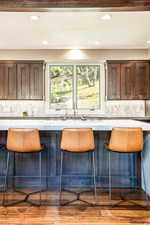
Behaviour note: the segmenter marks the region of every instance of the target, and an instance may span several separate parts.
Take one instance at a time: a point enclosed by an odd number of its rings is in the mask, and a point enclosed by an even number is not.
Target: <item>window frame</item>
[[[53,63],[47,62],[46,67],[46,86],[45,84],[46,90],[46,103],[47,101],[46,108],[46,112],[51,116],[58,116],[66,114],[73,115],[77,114],[78,115],[84,115],[82,114],[89,116],[95,116],[100,117],[98,116],[103,116],[105,112],[105,98],[106,100],[105,93],[105,87],[106,67],[106,63],[103,61],[97,62],[99,61],[92,61],[94,62],[89,61],[89,62],[78,61],[76,62],[59,62]],[[100,67],[99,74],[99,109],[92,110],[90,109],[78,109],[77,106],[77,97],[78,99],[77,92],[77,81],[76,70],[76,66],[80,66],[83,65],[92,65],[98,66]],[[72,105],[73,109],[57,109],[51,108],[51,96],[50,98],[51,92],[51,77],[49,74],[49,66],[73,66],[72,88]]]
[[[66,110],[72,110],[74,107],[74,65],[70,64],[66,64],[62,63],[64,64],[48,64],[48,72],[49,74],[49,66],[70,66],[73,68],[72,72],[73,74],[72,79],[72,83],[71,81],[72,85],[72,91],[73,89],[72,94],[72,109],[63,109]],[[49,78],[49,85],[50,83],[49,88],[49,107],[51,110],[60,111],[61,109],[52,108],[50,107],[51,105],[51,96],[50,98],[51,92],[51,76],[48,74]]]
[[[99,111],[101,107],[101,103],[100,92],[101,87],[100,89],[100,85],[101,81],[100,78],[101,80],[100,75],[101,77],[100,73],[101,75],[100,68],[100,64],[92,63],[94,64],[88,63],[82,63],[78,64],[75,64],[74,67],[76,68],[78,66],[87,66],[85,65],[90,66],[98,66],[99,68],[99,98],[98,109],[90,110],[92,109],[84,108],[78,108],[78,78],[76,74],[77,74],[75,69],[75,90],[76,88],[75,93],[76,91],[75,96],[75,100],[76,98],[75,103],[75,109],[80,111],[80,110],[82,111],[83,110],[87,111],[85,110],[96,111],[98,110]]]

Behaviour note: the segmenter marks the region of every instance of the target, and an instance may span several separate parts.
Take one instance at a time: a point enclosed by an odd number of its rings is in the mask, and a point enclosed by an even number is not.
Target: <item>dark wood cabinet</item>
[[[43,74],[43,64],[37,64],[33,63],[35,64],[30,64],[30,91],[29,89],[30,93],[30,97],[31,99],[35,99],[39,100],[43,98],[43,88],[44,84],[43,79],[44,79]]]
[[[130,100],[128,99],[132,99],[134,98],[134,94],[135,78],[135,64],[132,62],[128,62],[130,63],[125,63],[121,64],[121,99]]]
[[[108,73],[107,77],[108,87],[107,96],[108,100],[143,100],[150,99],[150,66],[149,61],[109,61],[108,64]],[[119,84],[120,86],[120,93],[119,90]],[[120,94],[120,99],[119,96],[119,92]],[[117,68],[119,69],[114,69]]]
[[[17,95],[16,75],[16,64],[14,63],[0,63],[0,99],[16,99]]]
[[[17,64],[17,84],[18,94],[17,92],[18,99],[30,99],[29,87],[30,83],[29,84],[30,70],[30,64]]]
[[[30,61],[15,61],[17,62],[9,61],[1,61],[0,64],[0,99],[8,100],[11,99],[18,100],[16,99],[25,100],[43,100],[44,98],[44,62],[40,61],[34,61],[36,62]]]
[[[108,95],[110,100],[116,100],[120,99],[120,72],[121,68],[120,64],[115,63],[113,64],[108,64],[108,86],[107,84],[108,91]]]
[[[135,78],[135,91],[134,96],[135,94],[135,99],[150,99],[150,77],[149,62],[136,62],[135,65],[136,69]]]
[[[18,99],[23,99],[38,100],[42,100],[44,96],[43,94],[44,78],[43,74],[44,74],[43,68],[43,64],[41,63],[23,63],[25,64],[20,63],[18,64],[17,65],[17,79],[18,95]]]

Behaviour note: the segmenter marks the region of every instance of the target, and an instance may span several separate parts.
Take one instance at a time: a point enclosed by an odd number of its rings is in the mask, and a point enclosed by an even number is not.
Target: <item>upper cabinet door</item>
[[[17,95],[16,84],[16,64],[12,63],[6,63],[8,64],[3,63],[5,64],[0,64],[0,99],[16,99]]]
[[[30,83],[30,65],[26,63],[24,64],[17,64],[17,98],[20,99],[30,99],[30,91],[29,93],[30,89],[29,87]]]
[[[121,64],[121,99],[124,100],[122,99],[126,100],[135,99],[134,91],[135,87],[135,63],[133,62],[128,62],[130,63],[125,63]]]
[[[37,100],[43,100],[43,79],[43,63],[34,63],[30,62],[32,63],[18,64],[17,67],[17,79],[18,99]]]
[[[43,99],[43,92],[44,88],[43,87],[44,83],[43,80],[44,82],[43,71],[43,64],[38,63],[36,64],[31,64],[30,67],[30,99],[41,100]]]
[[[135,98],[140,100],[140,99],[144,100],[145,99],[150,99],[150,77],[149,62],[136,62],[135,65],[136,69],[135,84]]]
[[[108,78],[107,93],[108,95],[107,96],[108,100],[119,100],[120,98],[120,77],[121,73],[120,66],[121,68],[120,64],[110,63],[108,65]]]
[[[124,100],[141,100],[150,99],[150,65],[149,61],[109,61],[108,64],[108,99],[111,100],[119,100],[117,99]],[[120,81],[120,85],[119,87],[119,83]]]

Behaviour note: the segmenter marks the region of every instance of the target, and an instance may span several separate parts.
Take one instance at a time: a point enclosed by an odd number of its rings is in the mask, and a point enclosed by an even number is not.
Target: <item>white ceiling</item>
[[[149,48],[150,44],[145,43],[150,39],[150,12],[116,12],[110,13],[113,18],[109,21],[105,21],[101,20],[101,16],[107,14],[100,12],[52,12],[46,13],[8,12],[0,12],[0,49],[48,49],[66,49],[70,48],[99,49],[112,49]],[[39,15],[39,20],[33,22],[30,18],[31,15]],[[43,45],[42,41],[48,41],[48,45]]]

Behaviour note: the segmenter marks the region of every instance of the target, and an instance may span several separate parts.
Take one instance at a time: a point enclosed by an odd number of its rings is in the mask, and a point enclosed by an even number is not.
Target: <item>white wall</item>
[[[103,49],[95,50],[82,50],[78,51],[66,50],[49,50],[43,49],[45,50],[0,50],[0,60],[44,60],[48,62],[59,62],[75,60],[79,57],[80,60],[87,61],[113,60],[137,60],[150,59],[150,51],[141,49],[137,50],[107,50]],[[7,116],[11,115],[16,116],[14,115],[20,116],[23,111],[28,111],[30,115],[39,116],[46,115],[45,110],[47,107],[47,102],[37,101],[0,101],[0,115]],[[106,104],[105,116],[112,117],[110,116],[114,116],[126,117],[124,116],[133,117],[141,117],[145,116],[145,101],[107,101]],[[147,100],[147,110],[148,108],[147,117],[150,113],[150,105]]]
[[[44,49],[46,50],[0,50],[0,60],[12,59],[13,60],[37,60],[56,61],[66,61],[74,59],[74,53],[70,50],[48,50]],[[98,50],[80,50],[80,54],[79,59],[88,61],[91,60],[100,60],[115,59],[113,60],[126,59],[132,60],[141,59],[147,59],[148,57],[148,51],[146,50],[141,49],[137,50],[110,50],[100,49]]]

